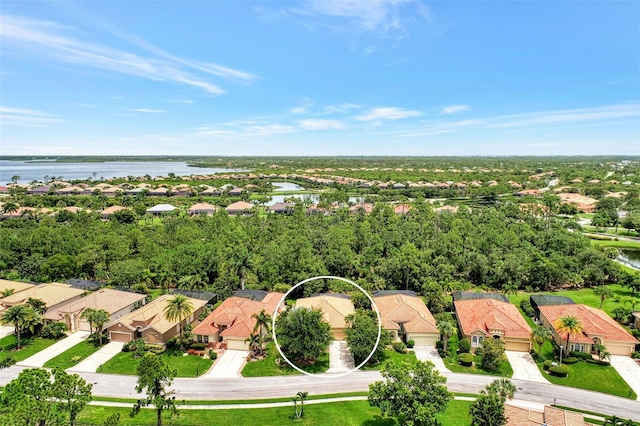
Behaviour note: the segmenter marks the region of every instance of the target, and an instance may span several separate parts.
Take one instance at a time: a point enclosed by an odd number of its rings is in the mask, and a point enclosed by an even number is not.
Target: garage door
[[[631,345],[618,345],[610,343],[609,342],[606,346],[609,352],[613,355],[617,355],[630,356],[632,351],[633,346]]]
[[[110,341],[115,342],[128,342],[132,340],[131,333],[111,332],[109,334]]]
[[[227,348],[227,349],[238,350],[248,350],[248,344],[243,341],[245,340],[227,339],[226,338]]]
[[[435,347],[437,339],[438,336],[430,335],[408,335],[407,338],[409,340],[413,340],[415,345],[418,346],[430,346]]]
[[[78,320],[77,327],[79,330],[86,331],[91,331],[91,328],[89,322],[83,319],[79,319],[81,320]]]
[[[524,352],[529,352],[530,348],[530,343],[528,342],[511,342],[507,341],[506,343],[505,341],[505,350]]]

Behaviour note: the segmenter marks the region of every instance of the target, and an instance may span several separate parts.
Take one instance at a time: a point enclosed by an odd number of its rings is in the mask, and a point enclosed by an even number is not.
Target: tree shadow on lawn
[[[361,425],[364,426],[396,426],[398,423],[395,418],[392,418],[388,417],[384,418],[378,415],[377,415],[372,419],[364,421]]]

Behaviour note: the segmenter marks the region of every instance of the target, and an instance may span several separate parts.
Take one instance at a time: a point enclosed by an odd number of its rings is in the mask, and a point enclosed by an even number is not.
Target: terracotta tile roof
[[[490,335],[489,330],[494,329],[504,330],[504,338],[514,337],[515,338],[529,338],[531,333],[531,329],[516,307],[512,304],[492,299],[482,299],[478,300],[460,300],[454,302],[457,315],[463,333],[466,337],[473,332],[479,330],[487,335]]]
[[[295,306],[297,308],[303,307],[310,308],[320,308],[323,312],[326,321],[330,324],[332,328],[346,328],[345,317],[356,312],[353,304],[349,298],[341,297],[342,295],[321,294],[316,296],[298,299]]]
[[[374,299],[379,309],[384,328],[388,330],[399,330],[401,324],[404,324],[404,331],[418,333],[438,333],[438,329],[434,318],[425,304],[420,298],[403,294],[393,294],[391,295],[381,296]]]
[[[552,324],[559,318],[568,315],[573,315],[581,321],[584,335],[578,336],[571,336],[569,341],[580,343],[592,343],[591,336],[603,336],[606,341],[613,341],[638,343],[639,342],[611,317],[601,310],[580,304],[573,305],[562,305],[540,306],[539,308],[542,315]],[[566,333],[562,334],[558,333],[562,339],[566,339]]]
[[[76,300],[57,306],[53,309],[49,309],[44,316],[46,319],[57,320],[61,319],[63,314],[68,313],[76,313],[78,314],[87,308],[100,309],[104,309],[111,315],[137,302],[144,300],[146,296],[142,294],[135,293],[110,289],[101,289]]]
[[[284,295],[283,293],[271,292],[266,295],[262,301],[257,301],[242,297],[233,296],[228,298],[212,312],[199,324],[193,330],[193,334],[198,335],[214,335],[219,329],[222,324],[228,327],[219,334],[226,337],[231,337],[248,338],[254,328],[256,321],[252,316],[260,313],[263,309],[267,314],[272,315]]]

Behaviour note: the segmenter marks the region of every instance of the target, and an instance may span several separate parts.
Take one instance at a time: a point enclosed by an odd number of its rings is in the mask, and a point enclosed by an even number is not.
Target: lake
[[[276,187],[273,192],[282,191],[301,191],[305,189],[299,185],[289,182],[272,182],[272,184]]]
[[[148,175],[155,176],[164,176],[174,172],[177,176],[196,174],[209,174],[229,172],[242,172],[247,170],[236,169],[188,167],[186,162],[111,162],[93,163],[89,162],[63,163],[52,162],[32,163],[21,161],[0,160],[0,184],[10,183],[13,176],[20,176],[18,183],[29,183],[34,180],[43,181],[45,176],[61,178],[65,180],[84,179],[93,178],[95,173],[95,179],[105,178]]]
[[[633,267],[635,269],[640,269],[640,250],[635,250],[621,249],[618,258],[623,264]]]
[[[267,206],[271,206],[277,203],[285,202],[285,199],[296,198],[302,200],[307,200],[315,204],[319,202],[320,198],[319,194],[310,194],[306,194],[284,195],[279,195],[269,196],[270,200],[264,204]],[[364,202],[364,197],[349,197],[349,203],[359,203]]]

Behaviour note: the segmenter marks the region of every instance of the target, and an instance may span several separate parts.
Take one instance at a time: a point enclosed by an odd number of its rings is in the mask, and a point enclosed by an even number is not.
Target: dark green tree
[[[361,364],[374,349],[379,331],[377,320],[372,314],[371,316],[372,311],[357,310],[354,314],[349,315],[345,319],[348,327],[345,332],[347,345],[354,359],[356,365]],[[377,364],[382,356],[385,347],[389,344],[388,333],[383,330],[381,334],[381,339],[379,344],[375,349],[369,361],[370,364]],[[383,336],[387,336],[386,340]]]
[[[130,414],[132,418],[139,413],[142,407],[150,405],[154,406],[156,410],[157,426],[162,426],[162,414],[164,410],[169,411],[171,415],[177,414],[174,392],[168,389],[177,373],[177,371],[171,368],[159,357],[153,354],[149,353],[142,358],[137,370],[138,376],[138,383],[135,390],[139,393],[146,392],[146,398],[138,400],[134,406]]]
[[[311,309],[302,307],[293,309],[282,314],[277,319],[276,327],[277,335],[277,340],[283,352],[291,361],[306,364],[314,362],[319,356],[325,352],[333,339],[331,335],[331,327],[323,318],[322,310],[316,309]]]

